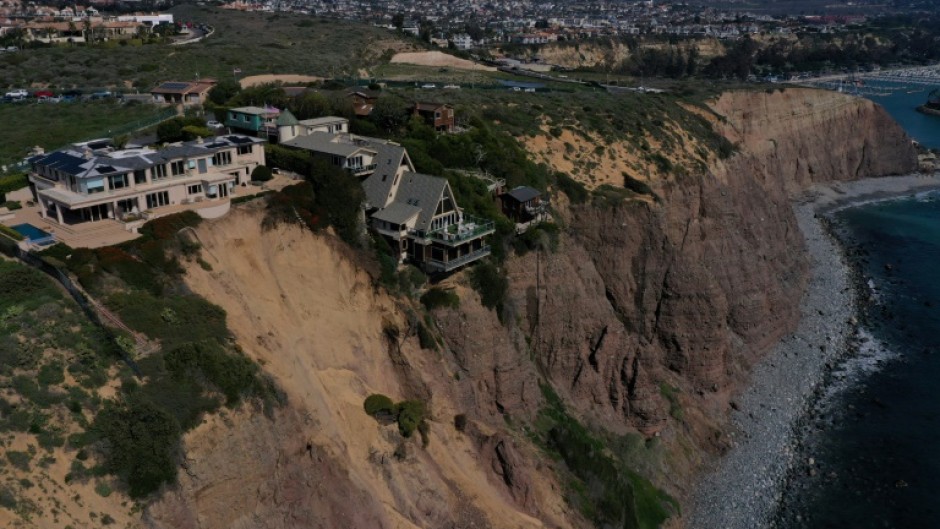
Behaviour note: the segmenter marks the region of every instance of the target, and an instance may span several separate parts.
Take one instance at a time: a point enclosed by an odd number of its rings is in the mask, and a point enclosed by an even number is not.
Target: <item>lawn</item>
[[[172,9],[177,21],[209,24],[216,29],[215,34],[202,42],[180,46],[161,44],[120,43],[115,41],[92,46],[60,46],[24,49],[20,52],[0,55],[0,78],[6,86],[95,89],[105,87],[146,91],[160,81],[233,76],[233,69],[241,69],[240,76],[273,73],[288,73],[338,77],[355,76],[362,68],[386,62],[394,50],[420,48],[424,44],[386,30],[369,26],[296,14],[244,13],[191,5],[179,5]]]
[[[115,101],[91,101],[85,102],[49,104],[27,103],[0,103],[0,122],[5,123],[0,133],[0,164],[8,164],[22,159],[33,146],[41,146],[48,152],[70,143],[100,137],[109,137],[125,133],[131,128],[152,124],[166,109],[144,104],[122,104]]]

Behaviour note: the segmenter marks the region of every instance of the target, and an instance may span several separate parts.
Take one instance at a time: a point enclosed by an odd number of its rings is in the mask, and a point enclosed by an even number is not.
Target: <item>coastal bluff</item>
[[[745,385],[752,365],[797,324],[809,266],[791,203],[809,184],[913,172],[918,162],[909,138],[882,108],[866,100],[815,90],[789,88],[782,90],[729,92],[709,102],[711,125],[736,146],[733,156],[712,160],[707,170],[649,183],[660,200],[561,202],[557,221],[564,228],[556,249],[511,256],[505,263],[509,284],[502,321],[459,276],[448,280],[460,299],[459,305],[430,311],[442,345],[439,352],[425,351],[407,330],[414,324],[408,308],[374,286],[349,249],[328,238],[285,225],[267,233],[260,229],[261,213],[244,206],[197,229],[209,269],[188,267],[187,286],[225,309],[237,342],[286,393],[286,405],[269,419],[242,411],[205,423],[185,437],[186,462],[180,485],[147,507],[143,521],[146,527],[589,527],[583,513],[566,501],[562,462],[549,461],[525,432],[549,403],[542,382],[563,402],[568,414],[590,428],[640,438],[661,447],[640,471],[681,502],[702,465],[728,448],[727,416],[734,393]],[[413,442],[402,448],[395,431],[363,413],[362,400],[371,393],[428,401],[431,419],[429,447]],[[227,222],[238,222],[238,240]]]

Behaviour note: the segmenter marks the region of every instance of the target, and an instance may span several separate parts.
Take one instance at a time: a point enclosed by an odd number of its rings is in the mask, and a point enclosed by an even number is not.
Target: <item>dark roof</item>
[[[402,179],[395,196],[395,201],[404,204],[421,208],[421,213],[416,224],[415,229],[427,231],[448,183],[444,178],[418,173],[406,172],[402,175]]]
[[[377,152],[373,160],[377,168],[363,183],[366,199],[370,206],[377,208],[382,208],[392,200],[391,192],[398,169],[404,162],[406,153],[404,148],[398,145],[382,142],[368,142],[369,148]]]
[[[507,194],[519,202],[524,203],[541,196],[541,192],[533,188],[526,186],[519,186],[506,193]]]

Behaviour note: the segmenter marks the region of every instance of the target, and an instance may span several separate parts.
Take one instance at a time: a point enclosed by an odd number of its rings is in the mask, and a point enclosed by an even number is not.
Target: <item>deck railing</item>
[[[495,231],[495,222],[469,215],[464,215],[463,221],[459,223],[450,225],[428,233],[427,237],[431,239],[453,245],[466,241],[475,239]]]

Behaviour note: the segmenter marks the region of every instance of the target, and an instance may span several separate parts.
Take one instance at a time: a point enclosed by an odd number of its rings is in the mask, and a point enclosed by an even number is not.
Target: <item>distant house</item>
[[[348,120],[344,118],[332,116],[323,117],[304,120],[297,120],[289,110],[284,110],[277,120],[278,134],[278,141],[282,143],[287,142],[301,136],[306,136],[317,133],[335,134],[348,133]]]
[[[378,93],[371,90],[361,89],[357,89],[347,92],[347,95],[351,100],[354,112],[357,116],[364,117],[370,115],[375,104],[379,97]]]
[[[279,109],[272,107],[265,107],[248,106],[229,109],[226,116],[225,125],[234,131],[249,134],[267,139],[272,138],[277,138],[278,134],[277,120],[281,113]]]
[[[519,224],[523,224],[535,221],[539,222],[543,220],[547,212],[548,201],[544,199],[541,192],[531,187],[525,186],[519,186],[499,196],[503,213],[510,219]]]
[[[201,105],[205,103],[211,90],[217,82],[211,78],[192,82],[184,82],[170,81],[162,83],[158,86],[151,90],[152,102],[159,104],[181,104],[184,106],[192,106]]]
[[[442,132],[451,132],[455,125],[455,115],[453,107],[447,104],[431,103],[419,103],[414,104],[412,108],[413,113],[423,118],[426,123],[437,131]]]
[[[52,222],[68,225],[112,219],[119,220],[139,219],[143,215],[167,206],[176,206],[198,202],[227,199],[237,185],[249,182],[252,169],[265,163],[263,140],[239,135],[229,135],[171,145],[161,149],[142,148],[115,150],[106,147],[98,149],[90,142],[30,158],[31,171],[28,177],[35,198],[41,207],[40,214]]]

